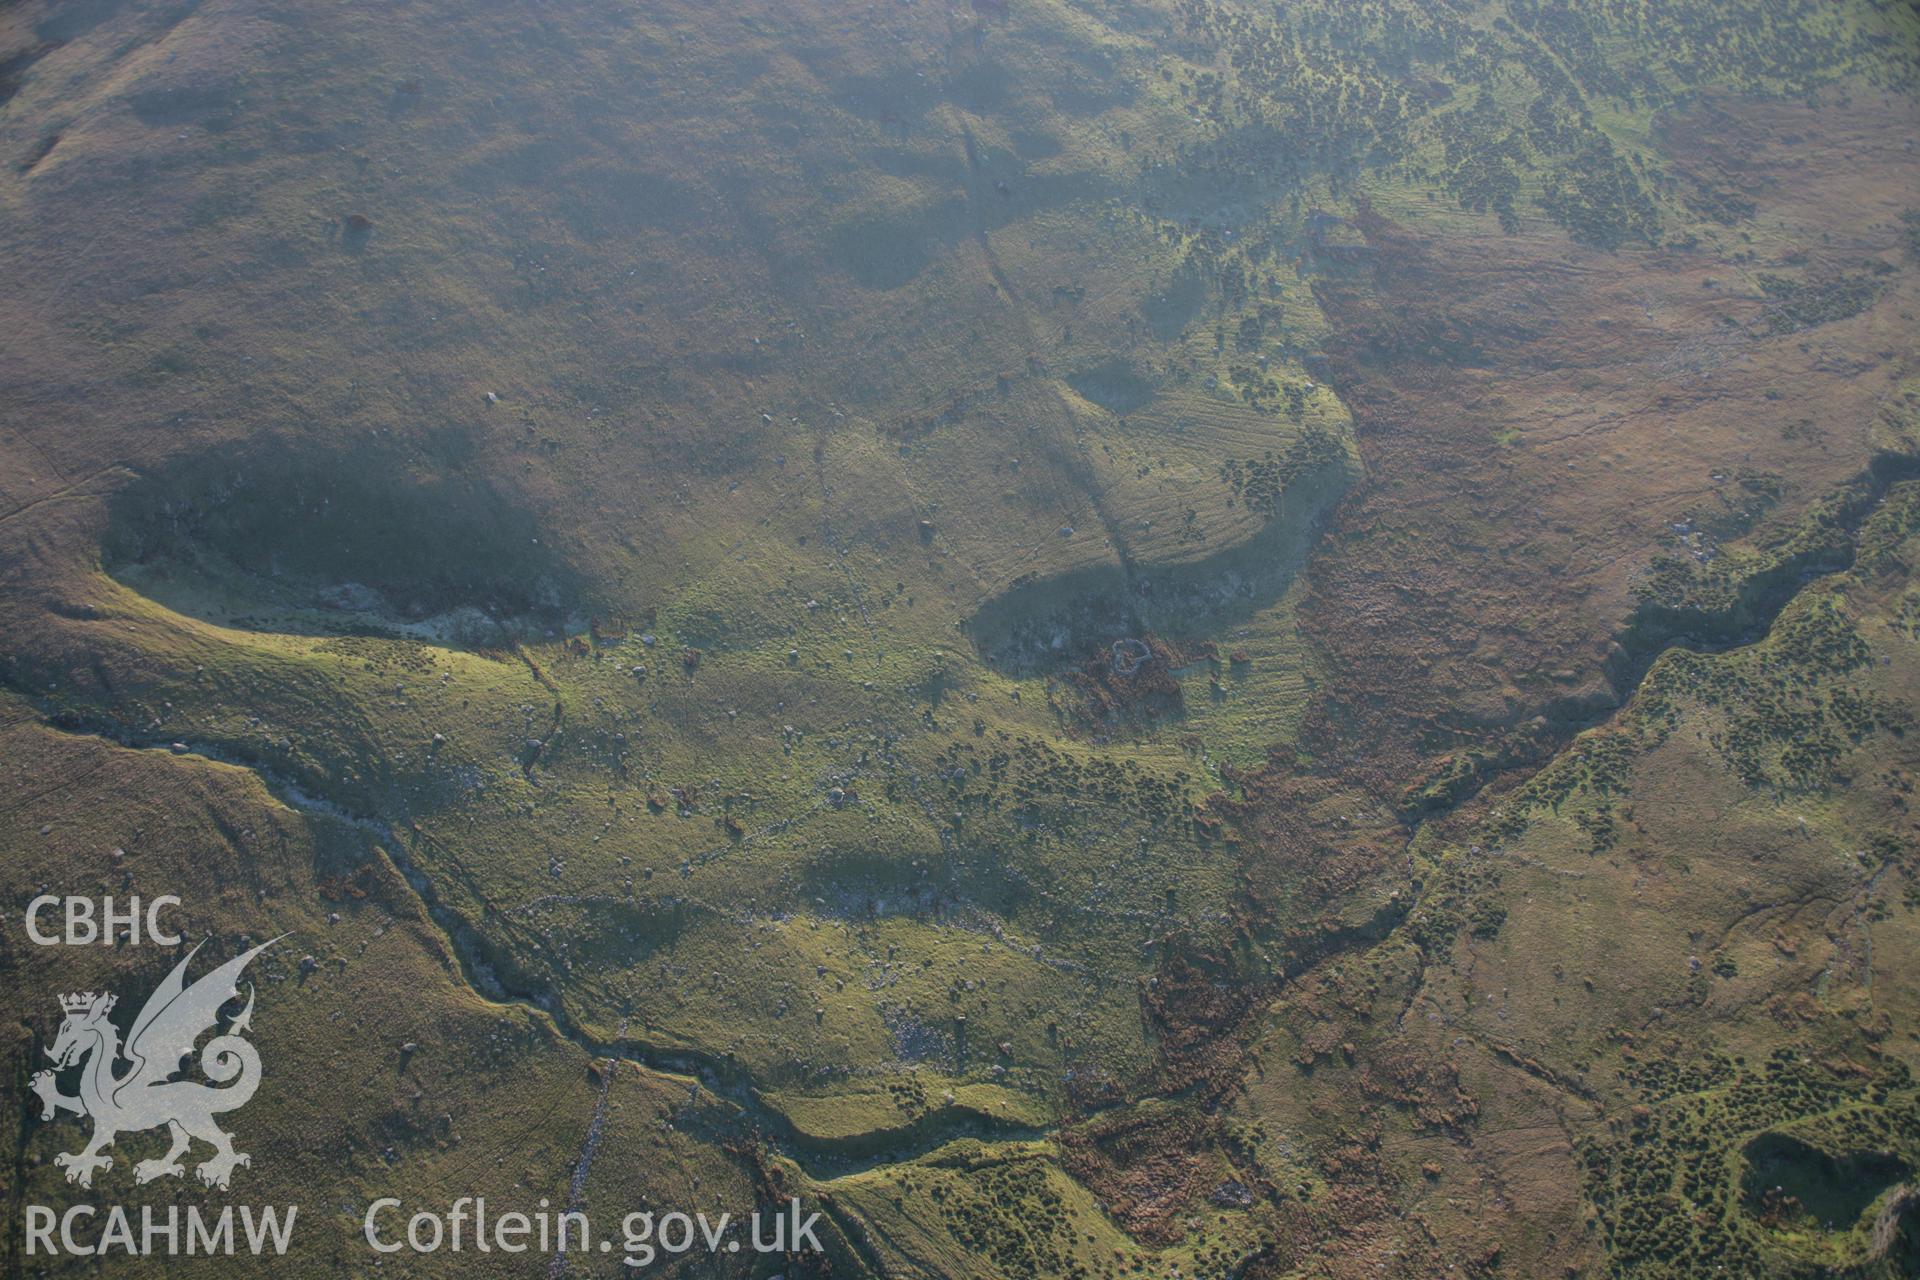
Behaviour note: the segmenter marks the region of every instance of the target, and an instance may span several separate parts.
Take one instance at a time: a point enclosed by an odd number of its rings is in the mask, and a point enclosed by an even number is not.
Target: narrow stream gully
[[[1618,699],[1617,705],[1570,723],[1575,733],[1606,720],[1630,698],[1656,660],[1669,649],[1678,648],[1702,654],[1722,653],[1755,643],[1769,635],[1782,610],[1814,579],[1850,570],[1858,555],[1858,534],[1894,485],[1920,477],[1920,456],[1880,452],[1857,475],[1834,491],[1840,503],[1834,522],[1845,537],[1838,555],[1828,558],[1810,556],[1788,559],[1741,582],[1734,605],[1722,611],[1672,610],[1646,604],[1637,609],[1618,636],[1622,650],[1606,673]]]
[[[1418,818],[1415,827],[1458,811],[1495,781],[1516,773],[1533,774],[1559,755],[1581,733],[1610,721],[1626,707],[1657,660],[1671,649],[1709,655],[1725,653],[1757,643],[1769,635],[1783,610],[1814,580],[1851,569],[1858,555],[1858,533],[1896,484],[1920,477],[1920,456],[1880,452],[1856,476],[1833,491],[1840,504],[1834,520],[1845,540],[1832,556],[1806,555],[1789,558],[1740,582],[1733,605],[1723,610],[1675,609],[1648,604],[1639,605],[1615,634],[1620,649],[1605,665],[1604,674],[1615,696],[1609,705],[1553,717],[1552,749],[1547,756],[1506,763],[1487,770],[1472,788]]]
[[[557,992],[519,987],[479,977],[476,968],[493,949],[465,917],[442,902],[432,880],[411,855],[408,843],[390,822],[349,811],[333,801],[312,795],[302,785],[268,767],[216,746],[175,737],[117,732],[115,726],[83,722],[72,714],[44,709],[44,723],[65,732],[97,737],[130,749],[167,751],[243,769],[254,775],[275,798],[295,811],[344,823],[373,838],[419,900],[457,959],[461,979],[476,996],[494,1003],[519,1006],[551,1022],[557,1032],[592,1058],[627,1060],[651,1071],[698,1078],[712,1093],[737,1107],[758,1136],[816,1180],[827,1180],[884,1165],[914,1160],[955,1140],[972,1137],[992,1141],[1032,1141],[1047,1136],[1044,1128],[997,1120],[974,1113],[930,1112],[903,1128],[830,1140],[801,1132],[785,1115],[762,1100],[749,1071],[726,1057],[695,1048],[658,1046],[627,1035],[608,1041],[586,1031],[570,1016]]]

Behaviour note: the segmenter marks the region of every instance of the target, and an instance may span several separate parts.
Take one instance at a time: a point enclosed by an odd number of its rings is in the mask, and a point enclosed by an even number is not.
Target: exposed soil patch
[[[1164,1244],[1180,1236],[1178,1218],[1219,1179],[1206,1177],[1220,1168],[1218,1157],[1209,1158],[1212,1130],[1205,1118],[1184,1108],[1138,1114],[1120,1113],[1103,1116],[1065,1134],[1060,1141],[1064,1166],[1109,1205],[1131,1234],[1151,1243]]]
[[[1177,715],[1184,705],[1181,686],[1173,673],[1195,662],[1210,661],[1217,655],[1213,643],[1202,641],[1178,648],[1154,636],[1142,638],[1126,637],[1089,656],[1077,669],[1067,673],[1067,681],[1081,696],[1083,717],[1092,724],[1149,720]]]

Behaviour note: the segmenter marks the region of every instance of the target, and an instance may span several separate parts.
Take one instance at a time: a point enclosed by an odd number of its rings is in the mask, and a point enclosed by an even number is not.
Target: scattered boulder
[[[1229,1178],[1218,1185],[1210,1195],[1211,1202],[1220,1207],[1241,1208],[1248,1208],[1254,1203],[1255,1197],[1251,1189],[1243,1182],[1234,1178]]]

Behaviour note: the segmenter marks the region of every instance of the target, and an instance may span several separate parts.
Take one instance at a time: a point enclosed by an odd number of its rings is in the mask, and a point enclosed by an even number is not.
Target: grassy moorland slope
[[[176,893],[218,953],[279,932],[257,1018],[267,1063],[325,1073],[338,1096],[267,1086],[250,1110],[254,1198],[296,1199],[330,1222],[298,1264],[372,1273],[353,1224],[372,1195],[583,1198],[609,1219],[635,1204],[746,1207],[792,1188],[828,1206],[834,1274],[908,1276],[1628,1274],[1894,1275],[1913,1262],[1915,837],[1920,182],[1912,9],[1876,3],[1178,3],[329,5],[69,0],[0,14],[0,534],[1,893],[12,916],[38,891]],[[58,1023],[53,991],[152,980],[154,955],[41,953],[8,931],[0,955],[20,1091]],[[74,1134],[19,1106],[6,1113],[14,1204],[72,1198],[50,1159]],[[739,1257],[684,1265],[753,1275],[820,1265]]]

